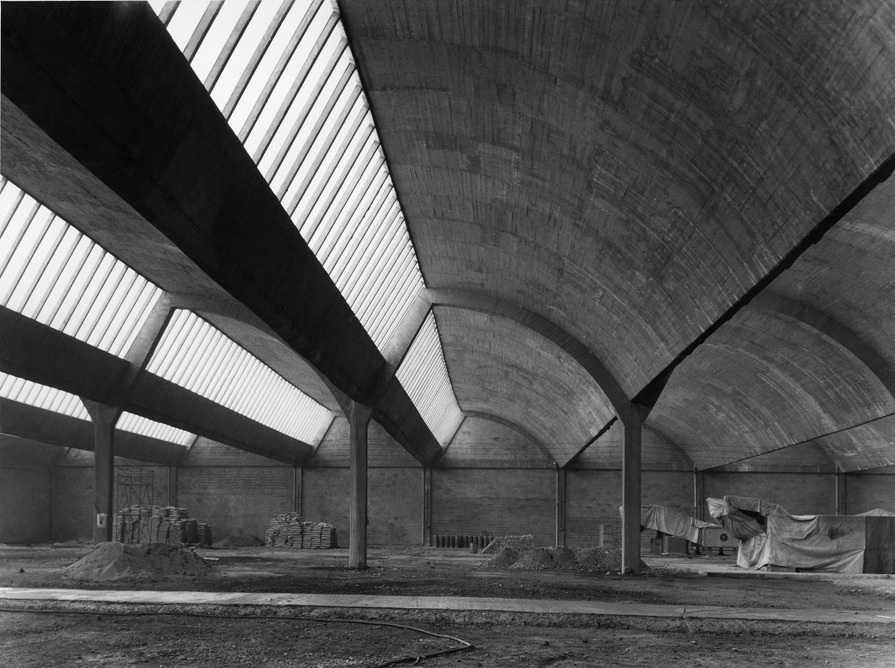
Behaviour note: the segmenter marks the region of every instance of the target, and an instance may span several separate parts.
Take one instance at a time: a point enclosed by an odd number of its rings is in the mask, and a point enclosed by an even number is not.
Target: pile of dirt
[[[534,548],[515,550],[508,548],[501,548],[497,555],[481,564],[486,567],[532,570],[567,570],[593,572],[619,571],[621,567],[621,550],[604,548],[579,548],[552,547],[548,548]]]
[[[211,567],[207,562],[193,552],[169,546],[162,543],[136,544],[125,544],[114,542],[98,543],[89,554],[63,570],[63,577],[80,580],[113,580],[131,578],[164,577],[177,576],[204,577],[210,573]]]
[[[553,555],[550,550],[544,547],[521,551],[519,558],[509,567],[515,569],[536,570],[551,569],[555,568],[555,564]]]
[[[509,548],[501,548],[497,555],[487,561],[487,565],[499,568],[509,568],[519,559],[519,552]]]
[[[534,538],[532,534],[526,535],[518,535],[498,536],[492,539],[490,543],[480,552],[483,554],[497,554],[502,548],[506,548],[518,551],[534,548]]]
[[[212,545],[213,548],[231,548],[254,547],[261,547],[265,545],[265,542],[261,539],[253,535],[245,536],[236,536],[230,535],[217,542]]]

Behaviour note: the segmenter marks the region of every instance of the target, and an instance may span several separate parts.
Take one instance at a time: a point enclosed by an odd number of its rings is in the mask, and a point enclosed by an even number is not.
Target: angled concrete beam
[[[177,247],[177,252],[267,324],[281,339],[351,399],[377,408],[379,423],[421,462],[433,457],[431,432],[418,417],[408,429],[397,428],[415,409],[390,382],[393,372],[297,229],[165,29],[146,3],[60,3],[38,7],[2,5],[2,55],[0,59],[4,171],[51,209],[59,208],[77,216],[79,209],[68,206],[69,192],[82,193],[84,205],[125,212],[131,225],[141,226],[140,216]]]
[[[2,337],[0,348],[0,371],[37,383],[54,387],[99,403],[112,403],[120,393],[130,368],[128,362],[4,307],[0,306],[0,330]]]
[[[0,348],[0,370],[24,379],[58,388],[98,403],[122,408],[127,411],[187,430],[247,451],[291,464],[300,464],[312,450],[311,446],[263,425],[152,374],[142,373],[131,387],[124,383],[132,369],[128,362],[0,306],[0,327],[3,333],[3,344]]]
[[[252,420],[160,377],[147,373],[142,376],[135,386],[125,408],[130,412],[186,430],[227,445],[292,465],[302,465],[313,450],[311,446]]]
[[[752,303],[754,307],[782,314],[811,327],[837,343],[859,360],[874,375],[879,379],[891,395],[895,399],[895,370],[888,360],[850,328],[824,313],[810,306],[779,294],[767,291],[756,296]]]
[[[774,266],[684,349],[634,397],[633,401],[639,404],[653,406],[674,370],[715,332],[761,293],[813,245],[822,239],[825,234],[879,185],[888,179],[895,171],[895,155],[891,155],[869,176],[842,201],[833,209]]]
[[[353,399],[368,401],[386,362],[306,243],[148,3],[59,3],[38,8],[4,4],[2,11],[2,94],[23,114],[4,116],[4,167],[14,171],[31,160],[27,154],[33,144],[41,145],[40,155],[47,155],[46,137],[83,167],[86,181],[96,178],[165,235],[203,271],[271,327],[288,344]]]
[[[94,451],[94,433],[92,424],[87,421],[20,403],[0,397],[0,427],[3,433],[51,445],[90,451]],[[115,455],[130,459],[165,465],[176,465],[185,454],[186,449],[178,445],[117,429],[115,445]]]

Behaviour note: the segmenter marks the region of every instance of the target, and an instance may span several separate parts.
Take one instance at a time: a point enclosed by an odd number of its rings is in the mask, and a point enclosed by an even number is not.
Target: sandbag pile
[[[208,524],[189,518],[186,509],[172,506],[164,507],[131,506],[120,510],[113,516],[113,538],[120,543],[163,543],[167,545],[196,544],[206,546],[212,543],[211,529]]]
[[[335,527],[326,523],[302,521],[300,515],[296,513],[285,513],[270,519],[269,527],[265,533],[265,544],[274,547],[287,547],[303,549],[328,549],[337,547]]]

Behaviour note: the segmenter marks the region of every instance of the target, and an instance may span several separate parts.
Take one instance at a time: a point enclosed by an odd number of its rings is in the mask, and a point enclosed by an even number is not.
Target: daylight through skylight
[[[299,390],[206,321],[190,311],[176,309],[147,367],[148,371],[251,419],[313,446],[317,445],[334,417],[330,411]]]
[[[0,397],[5,398],[32,406],[80,419],[90,421],[89,414],[80,399],[76,396],[58,389],[36,383],[0,372]]]

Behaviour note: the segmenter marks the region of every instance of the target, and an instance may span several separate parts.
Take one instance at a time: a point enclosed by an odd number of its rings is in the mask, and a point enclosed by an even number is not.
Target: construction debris
[[[524,535],[511,535],[494,537],[491,541],[481,552],[483,554],[496,554],[503,548],[508,548],[516,551],[520,551],[534,548],[534,538],[532,534]]]
[[[114,580],[126,578],[167,577],[171,576],[204,577],[210,574],[211,566],[194,552],[158,543],[133,545],[127,545],[116,542],[98,543],[89,554],[63,570],[63,577],[81,580]]]
[[[501,547],[494,557],[481,563],[482,567],[534,570],[565,570],[593,572],[619,571],[621,567],[621,550],[617,548],[573,548],[559,547],[514,549],[513,547]]]
[[[302,521],[300,515],[296,513],[285,513],[272,518],[265,534],[265,544],[274,547],[287,547],[303,549],[327,549],[337,547],[336,532],[335,527],[326,523]]]

